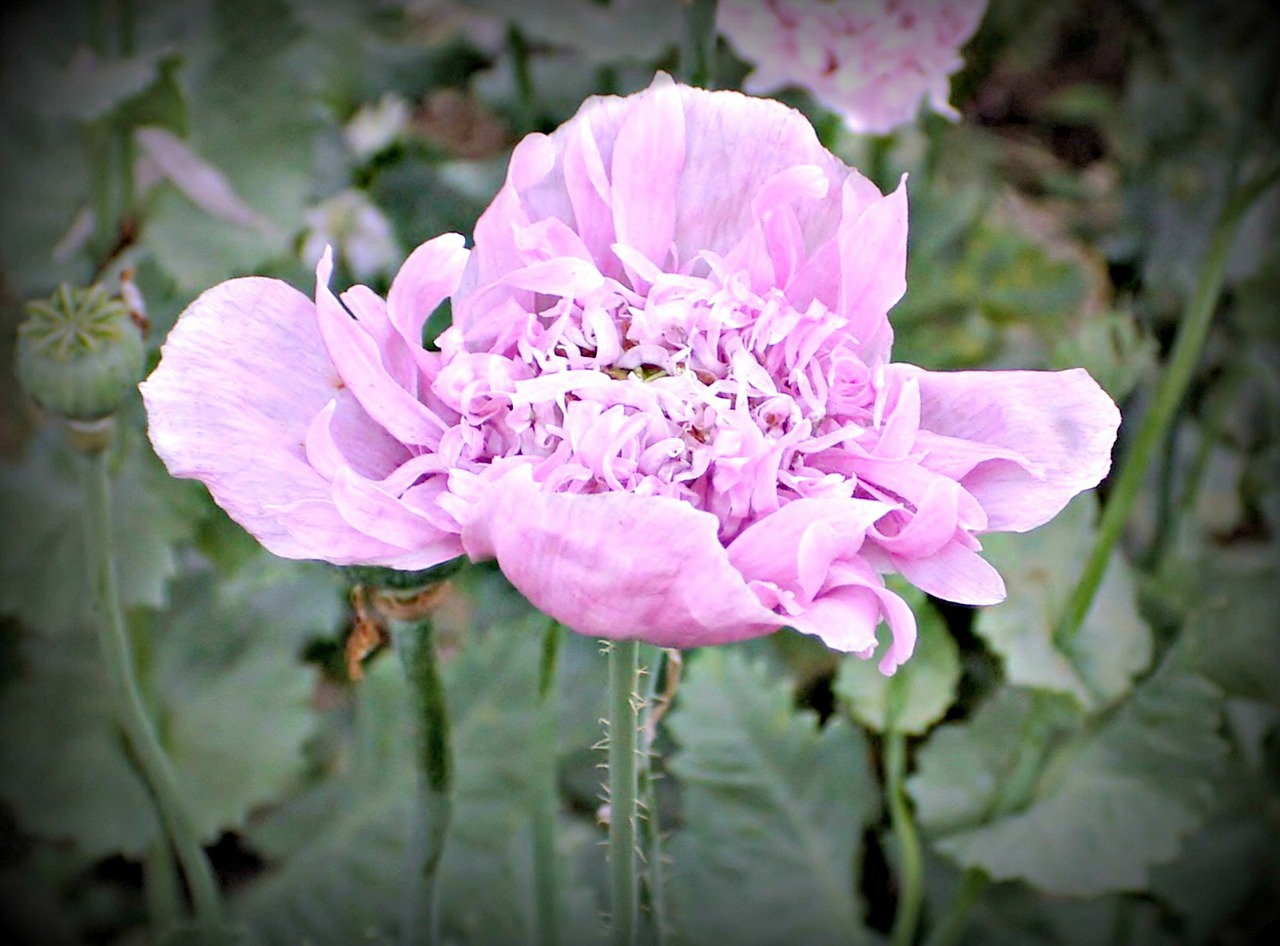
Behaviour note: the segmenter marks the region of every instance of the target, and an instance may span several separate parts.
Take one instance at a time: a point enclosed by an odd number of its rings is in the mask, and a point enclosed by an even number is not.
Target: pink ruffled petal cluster
[[[955,118],[956,112],[949,103],[949,77],[963,65],[958,50],[977,31],[987,0],[749,0],[719,0],[716,25],[744,58],[755,65],[744,86],[750,92],[769,92],[793,84],[807,89],[825,106],[841,114],[853,131],[882,134],[914,120],[923,100],[936,112]]]
[[[333,295],[327,256],[318,267],[315,302],[275,279],[234,279],[204,293],[180,318],[144,391],[154,446],[175,475],[200,478],[232,516],[279,555],[420,569],[464,553],[474,560],[493,559],[533,604],[582,634],[683,647],[730,642],[792,626],[840,650],[871,657],[881,620],[891,629],[879,666],[889,673],[913,651],[915,618],[882,577],[893,571],[939,597],[970,604],[995,603],[1005,594],[1000,577],[978,554],[983,531],[1033,529],[1106,474],[1120,414],[1086,372],[930,372],[888,360],[893,335],[886,315],[905,290],[907,211],[904,186],[887,195],[822,148],[804,117],[777,102],[678,86],[662,75],[645,93],[591,100],[556,133],[526,137],[512,155],[506,184],[477,224],[470,252],[457,235],[438,236],[409,257],[384,301],[362,286]],[[430,352],[419,341],[426,318],[448,295],[455,321]]]

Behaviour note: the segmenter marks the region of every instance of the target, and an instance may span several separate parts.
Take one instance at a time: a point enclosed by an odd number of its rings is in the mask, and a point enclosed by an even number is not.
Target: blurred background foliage
[[[915,596],[923,634],[919,653],[892,681],[793,632],[686,657],[684,679],[658,737],[656,816],[667,848],[668,911],[682,943],[879,943],[893,920],[899,864],[882,802],[886,740],[907,739],[910,796],[927,842],[925,928],[933,930],[975,877],[987,880],[963,943],[1242,945],[1280,924],[1280,666],[1276,616],[1280,538],[1280,189],[1250,210],[1230,257],[1222,300],[1195,376],[1081,634],[1064,650],[1052,632],[1094,535],[1098,499],[1087,495],[1033,536],[992,536],[985,546],[1011,589],[1007,603],[978,612]],[[76,467],[60,433],[23,400],[9,371],[22,302],[67,282],[116,281],[129,268],[146,301],[153,355],[182,308],[203,289],[235,274],[270,273],[307,288],[321,246],[335,245],[342,280],[383,288],[408,250],[445,229],[466,232],[501,183],[510,148],[525,132],[555,128],[590,94],[638,91],[659,68],[682,75],[684,12],[676,1],[518,3],[514,0],[97,0],[10,5],[0,19],[0,522],[0,923],[28,943],[140,943],[165,860],[157,821],[104,711],[106,683],[87,628]],[[809,114],[829,148],[887,188],[907,173],[911,212],[909,292],[894,311],[896,358],[933,368],[1086,366],[1125,409],[1119,456],[1149,403],[1220,213],[1233,187],[1280,157],[1280,21],[1265,0],[994,0],[952,86],[960,123],[931,116],[889,137],[856,137],[796,87],[778,96]],[[224,516],[200,486],[170,479],[150,451],[135,398],[114,454],[122,592],[147,697],[235,914],[263,944],[384,942],[395,939],[410,771],[401,678],[381,655],[353,682],[342,655],[352,619],[346,578],[335,568],[273,559]],[[455,579],[438,618],[458,756],[456,829],[445,854],[445,926],[453,943],[534,942],[531,842],[540,620],[491,567]],[[605,689],[597,642],[569,634],[560,657],[558,763],[565,942],[592,941],[603,909],[599,729]],[[719,42],[713,84],[733,88],[749,68]],[[126,167],[132,194],[112,190]]]

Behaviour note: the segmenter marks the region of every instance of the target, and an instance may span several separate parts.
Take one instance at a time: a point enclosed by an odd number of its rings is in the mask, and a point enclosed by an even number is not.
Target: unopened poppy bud
[[[136,324],[126,303],[99,286],[79,290],[63,284],[51,297],[26,303],[27,317],[18,328],[17,377],[31,398],[44,409],[73,421],[91,421],[112,415],[141,380],[144,371],[145,349],[141,328]]]

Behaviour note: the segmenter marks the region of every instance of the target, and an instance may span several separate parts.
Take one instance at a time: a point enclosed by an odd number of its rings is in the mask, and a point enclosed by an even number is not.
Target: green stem
[[[713,79],[716,43],[716,22],[717,0],[686,0],[685,21],[686,28],[685,47],[682,51],[682,61],[688,84],[696,87],[711,88]]]
[[[93,251],[97,259],[99,271],[103,270],[119,247],[124,224],[134,205],[134,167],[136,154],[132,126],[106,121],[97,123],[87,128],[92,172],[91,181],[91,199],[95,220]],[[98,0],[90,5],[89,35],[94,51],[103,59],[132,56],[135,51],[136,12],[133,0]]]
[[[608,756],[610,811],[608,846],[611,876],[612,904],[612,941],[615,946],[633,946],[637,941],[638,923],[638,876],[636,866],[638,772],[637,767],[637,707],[638,643],[634,641],[613,641],[608,650],[610,697]]]
[[[408,687],[414,737],[418,784],[418,795],[413,809],[409,851],[409,870],[402,916],[401,942],[406,946],[434,946],[440,942],[440,867],[452,814],[452,758],[449,739],[449,724],[444,686],[437,663],[430,619],[422,618],[414,620],[389,620],[389,629],[393,646],[399,657]]]
[[[977,868],[970,868],[963,873],[959,886],[952,897],[945,912],[926,939],[924,946],[950,946],[958,940],[968,925],[969,914],[991,882],[985,873]]]
[[[897,730],[888,732],[885,739],[886,763],[886,788],[891,825],[899,850],[899,865],[900,891],[891,936],[892,946],[909,946],[914,942],[924,896],[924,872],[921,842],[907,799],[905,786],[906,772],[906,736]]]
[[[123,215],[131,215],[135,198],[134,189],[134,167],[136,159],[133,128],[126,125],[117,128],[120,165],[118,169],[120,188],[120,207]],[[134,0],[120,0],[119,7],[118,45],[120,56],[126,58],[134,55],[136,51],[136,12]]]
[[[506,41],[511,60],[520,131],[532,131],[537,123],[535,91],[527,41],[516,24],[512,22],[508,27]]]
[[[1059,648],[1068,649],[1079,631],[1105,573],[1113,548],[1119,539],[1145,477],[1146,468],[1174,418],[1195,371],[1221,293],[1227,260],[1242,218],[1257,198],[1280,178],[1280,169],[1276,167],[1236,193],[1226,206],[1213,233],[1194,294],[1188,302],[1167,367],[1159,383],[1156,394],[1123,461],[1099,522],[1096,539],[1066,608],[1056,636]]]
[[[643,662],[648,674],[644,703],[644,721],[640,728],[642,735],[638,763],[639,806],[645,816],[638,828],[641,835],[641,846],[645,853],[644,886],[655,946],[662,946],[666,941],[667,928],[661,828],[658,818],[655,780],[652,769],[653,745],[656,738],[656,722],[653,715],[659,708],[659,691],[667,656],[667,650],[650,645],[645,645]]]
[[[551,619],[544,634],[539,677],[539,701],[535,763],[540,769],[536,783],[538,796],[535,804],[533,825],[535,906],[539,946],[559,946],[559,900],[556,847],[556,829],[559,807],[557,721],[557,666],[561,632],[559,622]]]
[[[95,631],[116,704],[116,711],[133,758],[158,807],[161,819],[173,844],[191,895],[197,921],[202,925],[219,926],[222,915],[221,899],[213,870],[191,824],[178,787],[177,779],[149,718],[136,679],[130,642],[119,601],[111,535],[109,451],[102,449],[86,455],[85,495],[86,507],[85,526],[87,555]]]
[[[154,934],[160,936],[176,927],[182,922],[181,885],[172,850],[167,837],[156,838],[148,847],[143,861],[144,881],[144,893],[150,927]]]

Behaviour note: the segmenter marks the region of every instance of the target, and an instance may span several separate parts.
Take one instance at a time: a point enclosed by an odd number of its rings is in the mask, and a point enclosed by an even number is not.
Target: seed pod
[[[64,284],[49,298],[26,303],[27,317],[18,329],[17,377],[37,405],[73,421],[91,421],[113,414],[141,381],[145,362],[145,346],[142,334],[123,299],[109,295],[101,285],[81,290]]]

